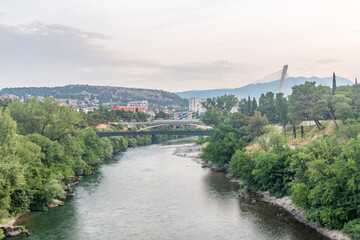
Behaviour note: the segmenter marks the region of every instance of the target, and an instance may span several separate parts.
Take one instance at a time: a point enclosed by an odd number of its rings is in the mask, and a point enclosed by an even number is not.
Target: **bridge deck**
[[[130,132],[96,132],[96,134],[100,137],[122,136],[132,136],[151,135],[169,135],[188,136],[211,136],[216,132],[212,129],[210,130],[206,130],[186,131],[150,131]]]
[[[193,124],[205,125],[204,123],[199,120],[154,120],[156,121],[138,122],[123,122],[123,124],[130,125],[157,125],[161,124],[172,125]]]

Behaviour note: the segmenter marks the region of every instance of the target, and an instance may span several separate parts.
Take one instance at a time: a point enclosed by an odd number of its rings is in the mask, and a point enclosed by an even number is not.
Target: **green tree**
[[[344,121],[348,118],[350,118],[354,116],[353,110],[352,110],[351,106],[352,100],[344,95],[342,94],[337,94],[331,99],[335,112],[335,117]]]
[[[249,124],[247,128],[248,135],[250,139],[252,139],[265,133],[265,131],[264,127],[269,123],[267,118],[259,112],[257,111],[256,110],[254,116],[250,118]]]
[[[202,117],[201,119],[205,124],[217,126],[223,122],[224,116],[223,112],[219,109],[214,108],[212,109],[208,109]]]
[[[246,143],[238,138],[231,127],[227,125],[221,125],[215,130],[215,134],[210,138],[209,144],[206,147],[202,149],[202,158],[207,162],[211,162],[217,165],[218,168],[221,169],[225,166],[224,165],[229,163],[233,154],[234,154],[237,149],[242,149],[245,147]]]
[[[233,95],[225,95],[214,98],[208,98],[203,104],[203,106],[207,109],[205,110],[214,109],[218,109],[222,111],[225,115],[229,113],[231,109],[237,105],[238,101],[238,99]]]
[[[270,92],[268,92],[264,95],[263,93],[260,97],[259,102],[259,109],[261,113],[266,115],[269,121],[269,122],[273,123],[276,121],[275,118],[275,106],[274,93]]]
[[[288,122],[288,103],[286,98],[285,98],[283,93],[278,93],[276,94],[275,103],[275,118],[276,122],[280,123],[284,128]]]
[[[335,95],[336,87],[337,89],[336,82],[336,77],[335,73],[333,73],[333,77],[332,90],[332,95]]]

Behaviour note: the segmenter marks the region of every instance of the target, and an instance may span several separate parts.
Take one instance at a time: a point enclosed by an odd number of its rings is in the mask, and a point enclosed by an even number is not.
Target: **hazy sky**
[[[284,64],[289,64],[289,75],[294,76],[331,76],[333,71],[338,75],[354,80],[355,76],[360,75],[360,1],[356,0],[198,0],[55,0],[0,0],[0,88],[19,86],[55,86],[71,84],[109,85],[118,86],[152,88],[176,91],[195,89],[230,88],[243,86],[281,69]]]

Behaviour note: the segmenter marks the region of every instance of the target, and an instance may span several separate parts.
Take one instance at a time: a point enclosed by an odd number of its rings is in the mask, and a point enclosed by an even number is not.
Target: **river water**
[[[76,240],[89,239],[198,239],[209,240],[213,239],[276,240],[280,239],[289,240],[313,240],[326,239],[312,229],[298,222],[283,210],[270,204],[261,202],[252,203],[247,200],[237,198],[238,185],[229,181],[221,174],[211,172],[190,159],[172,155],[177,145],[151,145],[151,146],[129,149],[125,152],[117,155],[112,160],[105,164],[101,168],[95,175],[86,177],[76,188],[76,196],[66,202],[65,206],[42,212],[33,212],[20,218],[18,223],[26,226],[33,234],[29,237],[21,236],[13,239],[72,239]],[[276,214],[285,214],[280,217]]]

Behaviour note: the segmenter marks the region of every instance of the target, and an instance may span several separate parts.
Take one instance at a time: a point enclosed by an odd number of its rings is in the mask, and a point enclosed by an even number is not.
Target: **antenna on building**
[[[286,77],[287,77],[288,65],[284,65],[283,68],[281,76],[280,83],[279,87],[278,92],[281,93],[283,92],[283,88]]]

